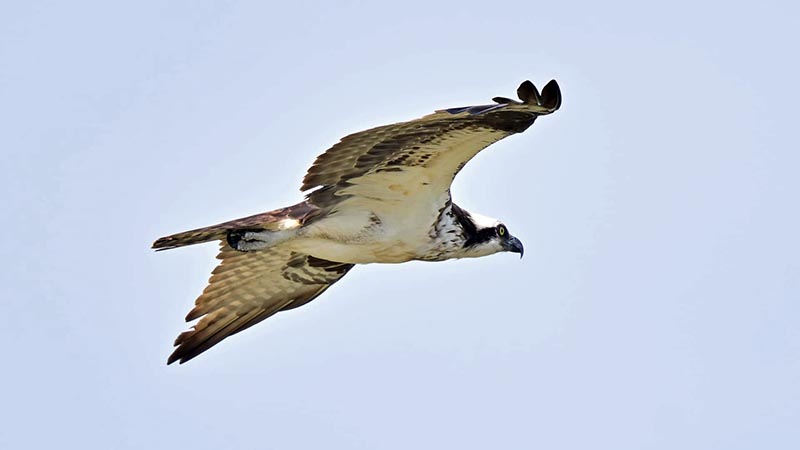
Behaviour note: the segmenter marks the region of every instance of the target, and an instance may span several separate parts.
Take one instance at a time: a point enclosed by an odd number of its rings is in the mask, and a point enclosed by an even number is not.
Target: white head
[[[485,256],[500,252],[510,252],[519,253],[522,258],[524,248],[520,240],[510,234],[506,226],[497,219],[486,217],[479,214],[470,213],[453,204],[452,211],[463,231],[464,241],[458,257],[478,257]]]

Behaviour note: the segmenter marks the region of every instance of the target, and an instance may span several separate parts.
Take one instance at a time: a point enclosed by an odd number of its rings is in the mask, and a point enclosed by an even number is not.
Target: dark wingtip
[[[170,365],[177,361],[181,360],[181,356],[178,352],[179,349],[177,349],[168,357],[167,364],[168,365]],[[183,364],[183,360],[178,363]]]
[[[200,353],[192,354],[184,348],[178,346],[168,358],[167,365],[170,365],[176,362],[183,364],[188,361],[192,359]]]
[[[520,103],[516,101],[505,97],[494,97],[492,100],[497,103],[502,104],[518,104]]]
[[[559,109],[561,105],[562,101],[562,97],[561,93],[560,88],[557,82],[554,79],[549,82],[545,86],[542,90],[541,97],[541,105],[549,108],[554,111]]]
[[[517,94],[521,101],[526,104],[540,104],[540,96],[539,92],[533,83],[529,80],[525,80],[521,84],[517,90]]]
[[[559,109],[561,102],[561,93],[558,84],[555,80],[551,80],[543,89],[540,93],[531,81],[526,80],[518,87],[517,94],[524,104],[532,104],[546,107],[552,111]],[[513,101],[503,98],[495,98],[494,100],[500,103],[509,103]]]
[[[167,365],[171,365],[176,362],[180,365],[184,364],[186,362],[191,358],[184,359],[183,357],[177,356],[170,356],[167,362]]]

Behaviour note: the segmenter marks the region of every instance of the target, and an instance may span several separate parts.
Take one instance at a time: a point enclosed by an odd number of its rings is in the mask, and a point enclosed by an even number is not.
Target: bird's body
[[[201,319],[192,329],[179,335],[175,344],[177,348],[168,362],[189,360],[225,338],[250,326],[279,311],[298,307],[314,299],[348,272],[355,264],[400,263],[413,260],[432,261],[484,256],[502,251],[522,252],[522,245],[499,221],[467,212],[451,201],[450,184],[464,165],[481,150],[500,139],[528,128],[538,116],[554,112],[561,104],[561,95],[557,84],[552,80],[540,93],[526,80],[517,91],[521,102],[495,97],[497,104],[442,110],[416,120],[375,128],[348,136],[318,157],[303,181],[302,190],[314,190],[299,204],[253,216],[161,238],[152,247],[160,250],[216,240],[221,241],[220,263],[186,320]]]
[[[446,206],[431,214],[380,215],[373,211],[350,210],[346,213],[337,214],[304,226],[290,219],[282,231],[251,232],[255,242],[252,251],[278,243],[293,252],[309,254],[321,259],[356,264],[385,263],[401,263],[414,260],[437,261],[473,256],[465,253],[464,244],[468,238],[455,215],[454,206],[444,199]]]

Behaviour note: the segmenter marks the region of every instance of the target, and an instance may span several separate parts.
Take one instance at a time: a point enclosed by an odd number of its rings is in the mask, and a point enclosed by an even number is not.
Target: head
[[[510,234],[506,225],[495,219],[468,212],[453,204],[453,211],[459,223],[464,231],[465,241],[463,245],[463,257],[479,257],[501,252],[508,252],[519,253],[521,258],[524,250],[522,242]]]

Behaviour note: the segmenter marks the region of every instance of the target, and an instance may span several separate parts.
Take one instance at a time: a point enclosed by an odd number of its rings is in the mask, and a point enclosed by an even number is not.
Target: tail
[[[267,212],[206,227],[175,234],[157,239],[151,247],[158,251],[217,240],[226,241],[229,231],[240,230],[278,230],[301,225],[311,218],[318,212],[319,208],[306,201],[295,205]]]
[[[217,240],[226,239],[228,229],[227,224],[220,224],[183,232],[159,238],[152,244],[152,248],[158,251],[171,249],[184,246],[202,243]]]

